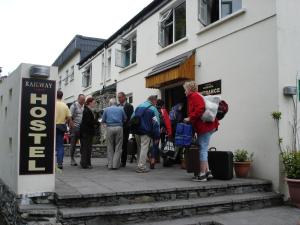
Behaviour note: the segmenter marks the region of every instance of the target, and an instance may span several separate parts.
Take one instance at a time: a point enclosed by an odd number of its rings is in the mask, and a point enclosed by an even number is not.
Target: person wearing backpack
[[[135,135],[137,144],[137,155],[138,157],[137,162],[137,166],[136,173],[145,173],[149,171],[146,165],[147,155],[149,148],[151,144],[152,140],[154,140],[154,144],[158,144],[160,137],[160,130],[159,113],[156,107],[157,100],[157,96],[151,95],[147,101],[139,105],[135,110],[133,114],[130,122],[131,130]]]
[[[205,102],[203,97],[198,91],[198,85],[193,81],[188,81],[190,82],[185,82],[183,86],[188,100],[188,118],[185,118],[185,121],[191,123],[194,129],[197,134],[197,143],[199,144],[200,166],[200,174],[192,179],[195,181],[206,181],[209,179],[213,178],[210,169],[209,171],[208,156],[208,148],[210,139],[212,135],[218,128],[219,122],[217,118],[211,122],[204,122],[201,118],[205,110]]]

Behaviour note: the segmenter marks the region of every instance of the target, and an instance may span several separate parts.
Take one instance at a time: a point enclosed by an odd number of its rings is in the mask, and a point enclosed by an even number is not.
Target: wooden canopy
[[[164,62],[156,66],[148,75],[145,79],[146,79],[146,88],[160,88],[167,85],[180,81],[185,80],[194,80],[195,78],[195,55],[194,51],[192,51],[183,54],[171,59]]]

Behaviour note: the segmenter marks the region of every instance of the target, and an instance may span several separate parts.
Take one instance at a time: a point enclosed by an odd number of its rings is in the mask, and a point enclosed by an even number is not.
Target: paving
[[[64,168],[61,173],[57,171],[56,178],[56,189],[55,191],[57,195],[65,198],[69,197],[72,198],[84,196],[96,196],[115,193],[133,193],[147,191],[157,192],[157,189],[161,191],[165,190],[185,188],[193,188],[209,186],[210,187],[221,185],[243,184],[253,182],[261,183],[261,180],[251,179],[235,179],[228,181],[216,180],[212,180],[208,182],[192,182],[192,174],[188,174],[185,170],[180,169],[180,165],[175,165],[171,167],[165,168],[161,164],[157,164],[155,169],[150,171],[149,173],[140,174],[135,172],[135,164],[128,163],[126,167],[118,170],[108,170],[106,166],[106,159],[92,159],[93,169],[81,169],[80,166],[75,167],[71,167],[68,158],[64,161]]]
[[[83,224],[94,225],[98,224],[117,225],[121,224],[158,225],[207,225],[211,224],[226,225],[253,225],[288,225],[297,224],[300,219],[300,210],[292,207],[282,206],[282,196],[272,191],[272,186],[269,181],[258,179],[239,179],[235,178],[229,181],[213,180],[206,182],[192,182],[192,175],[181,169],[179,165],[165,168],[160,164],[156,164],[156,169],[144,174],[135,173],[135,164],[128,163],[126,167],[118,170],[108,170],[106,158],[92,158],[93,169],[82,169],[78,166],[74,167],[70,166],[70,160],[66,157],[63,170],[57,172],[56,179],[55,201],[58,207],[58,214],[62,224]],[[154,218],[157,222],[152,222]]]

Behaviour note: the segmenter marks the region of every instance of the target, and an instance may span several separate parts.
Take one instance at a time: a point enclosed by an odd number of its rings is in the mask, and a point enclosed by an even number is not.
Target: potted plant
[[[282,148],[282,144],[283,140],[280,136],[279,127],[279,122],[281,118],[281,112],[273,112],[272,117],[275,121],[277,126],[278,136],[278,142],[280,153],[280,154],[286,175],[286,179],[285,179],[288,185],[289,192],[291,201],[296,207],[300,208],[300,152],[296,151],[297,147],[297,130],[298,132],[296,120],[295,122],[295,119],[293,124],[292,122],[293,134],[293,141],[292,146],[293,146],[292,150],[288,148],[284,149]]]
[[[247,150],[243,149],[237,149],[234,153],[234,168],[236,176],[236,177],[241,178],[246,178],[248,175],[253,159],[253,153],[249,154]]]

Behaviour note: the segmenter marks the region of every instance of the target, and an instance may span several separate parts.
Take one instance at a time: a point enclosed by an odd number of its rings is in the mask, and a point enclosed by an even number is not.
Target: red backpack
[[[223,100],[221,100],[218,107],[218,111],[216,117],[218,120],[222,120],[228,111],[228,104]]]

